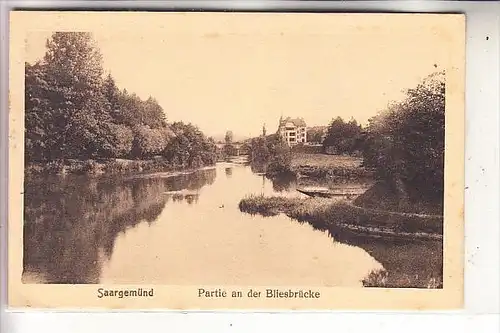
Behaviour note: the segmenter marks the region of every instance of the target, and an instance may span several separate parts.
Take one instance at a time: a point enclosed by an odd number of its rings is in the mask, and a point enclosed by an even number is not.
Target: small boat
[[[355,191],[347,192],[342,192],[334,191],[326,189],[319,189],[309,190],[301,189],[297,189],[297,191],[308,196],[313,197],[328,198],[341,197],[345,197],[348,199],[350,199],[359,195],[363,193],[365,191],[361,191],[353,192]]]
[[[198,192],[186,190],[184,188],[183,190],[173,191],[167,191],[163,193],[169,195],[186,196],[198,196],[199,194]]]

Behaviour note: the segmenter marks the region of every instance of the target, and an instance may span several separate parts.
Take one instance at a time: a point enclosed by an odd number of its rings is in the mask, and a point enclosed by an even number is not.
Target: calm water
[[[118,178],[95,179],[83,176],[52,177],[28,183],[25,188],[24,283],[107,283],[200,284],[360,286],[369,273],[382,268],[383,254],[391,252],[372,244],[353,246],[334,241],[325,232],[314,230],[309,224],[301,224],[282,215],[274,217],[253,216],[239,212],[238,203],[243,197],[253,194],[302,196],[295,189],[295,181],[288,179],[272,182],[243,164],[221,163],[214,168],[172,176],[157,174],[126,179]]]

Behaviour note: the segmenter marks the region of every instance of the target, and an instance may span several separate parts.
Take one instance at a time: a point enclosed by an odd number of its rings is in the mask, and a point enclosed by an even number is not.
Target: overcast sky
[[[143,98],[154,96],[164,109],[169,121],[181,120],[194,123],[209,135],[223,135],[226,130],[232,130],[236,136],[254,136],[260,133],[265,122],[268,132],[275,132],[280,115],[304,118],[308,126],[327,125],[332,118],[339,116],[348,119],[352,117],[364,124],[367,119],[386,107],[388,102],[401,99],[403,90],[414,86],[425,76],[445,66],[448,56],[443,38],[434,25],[407,16],[393,21],[376,16],[370,19],[344,16],[321,18],[317,16],[303,22],[295,20],[244,19],[227,17],[200,23],[183,18],[169,21],[162,20],[157,29],[113,29],[106,25],[94,27],[92,31],[103,55],[103,67],[114,76],[120,88],[136,93]],[[27,35],[27,60],[31,62],[42,57],[45,51],[45,42],[51,32],[38,32]]]

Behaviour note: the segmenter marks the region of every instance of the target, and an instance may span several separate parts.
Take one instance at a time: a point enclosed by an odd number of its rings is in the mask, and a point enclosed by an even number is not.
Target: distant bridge
[[[233,142],[235,143],[231,143],[231,145],[235,150],[235,155],[237,156],[241,155],[245,155],[249,153],[248,146],[249,145],[244,143],[238,142]],[[226,143],[217,142],[216,145],[219,150],[223,150],[226,145]]]

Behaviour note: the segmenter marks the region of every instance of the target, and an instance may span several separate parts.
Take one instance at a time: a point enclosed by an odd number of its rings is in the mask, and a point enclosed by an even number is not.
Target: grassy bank
[[[410,200],[409,198],[407,204],[402,204],[400,196],[395,190],[395,189],[386,182],[382,181],[378,181],[354,201],[354,205],[370,209],[374,209],[390,211],[399,211],[409,213],[436,215],[443,215],[443,201],[422,198]]]
[[[144,172],[163,172],[184,170],[189,169],[183,166],[175,165],[164,159],[158,158],[159,159],[145,160],[109,159],[83,160],[70,159],[53,161],[46,163],[31,163],[25,166],[25,174],[27,177],[39,175],[59,175],[76,174],[80,175],[85,174],[91,175],[110,174],[126,174]]]
[[[282,213],[301,222],[308,222],[317,227],[328,229],[332,229],[337,227],[341,224],[346,224],[359,226],[393,230],[397,232],[408,233],[414,233],[419,232],[435,234],[442,234],[443,228],[442,218],[439,216],[428,216],[413,214],[396,213],[369,209],[358,207],[344,201],[332,201],[331,199],[311,198],[303,199],[299,198],[251,196],[241,200],[239,204],[240,210],[247,213],[268,216],[276,215]]]
[[[361,282],[367,287],[394,287],[437,288],[442,287],[442,240],[430,240],[406,239],[402,241],[394,238],[367,238],[348,232],[340,227],[344,224],[355,225],[372,228],[378,230],[387,228],[399,232],[406,233],[423,232],[433,234],[442,234],[442,218],[429,216],[383,212],[371,210],[354,206],[348,202],[334,201],[330,199],[308,198],[297,198],[250,196],[240,201],[239,206],[240,210],[247,213],[268,216],[276,215],[282,213],[302,223],[309,223],[316,229],[326,231],[337,241],[362,248],[383,265],[385,270],[372,272]]]
[[[339,180],[344,181],[373,178],[372,172],[362,167],[362,159],[356,157],[336,155],[299,153],[294,153],[290,167],[291,171],[301,177],[305,177],[326,180]]]

